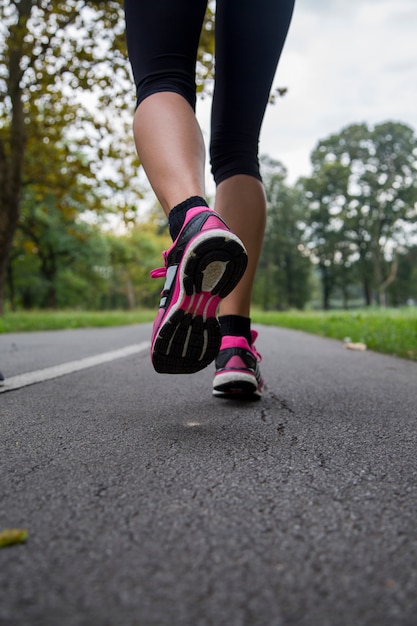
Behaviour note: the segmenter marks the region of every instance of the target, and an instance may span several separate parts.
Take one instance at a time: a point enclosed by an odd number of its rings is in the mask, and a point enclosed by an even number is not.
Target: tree
[[[19,220],[24,180],[25,155],[34,119],[38,111],[49,111],[45,123],[53,124],[56,115],[62,115],[74,136],[78,133],[85,138],[83,123],[86,119],[94,121],[87,111],[77,100],[74,90],[93,92],[94,83],[99,83],[102,88],[111,88],[114,99],[121,105],[121,96],[125,91],[124,82],[128,77],[123,49],[122,5],[119,1],[87,3],[79,0],[64,2],[41,0],[4,0],[0,7],[0,132],[0,313],[4,305],[4,281],[10,249]],[[112,65],[107,62],[111,53]],[[99,32],[104,33],[97,42]]]
[[[109,256],[107,243],[98,227],[67,215],[55,207],[54,203],[48,204],[45,198],[40,204],[31,207],[30,213],[26,214],[26,207],[22,208],[23,217],[13,241],[8,273],[7,290],[12,308],[54,308],[65,307],[100,308],[102,295],[107,289],[106,275],[101,269],[109,265]]]
[[[103,200],[97,192],[95,177],[93,173],[94,162],[86,147],[82,148],[68,138],[66,120],[76,115],[76,107],[66,102],[54,103],[54,117],[49,116],[50,108],[44,108],[44,102],[31,107],[31,122],[26,131],[26,146],[24,156],[20,205],[20,218],[17,231],[20,235],[12,245],[12,260],[22,260],[22,256],[33,256],[32,274],[34,266],[40,275],[36,297],[33,297],[32,285],[25,285],[20,282],[25,294],[25,305],[47,306],[54,309],[58,302],[58,278],[62,276],[63,263],[72,263],[88,256],[88,246],[92,237],[97,241],[96,231],[81,218],[84,213],[104,210]],[[13,306],[16,302],[13,273],[21,263],[12,263],[8,271],[9,291]],[[98,244],[96,256],[100,254],[101,249]]]
[[[348,167],[338,161],[324,162],[312,178],[301,179],[298,183],[300,190],[300,198],[306,198],[302,201],[306,206],[306,222],[305,241],[313,262],[318,268],[320,276],[322,292],[322,308],[327,311],[330,307],[330,299],[336,288],[341,288],[346,308],[347,307],[349,287],[348,270],[351,265],[351,258],[354,251],[351,242],[347,239],[346,226],[346,212],[350,171]]]
[[[112,308],[118,307],[132,309],[139,305],[146,307],[154,307],[159,303],[161,284],[150,277],[150,271],[161,264],[161,250],[169,248],[170,238],[166,228],[163,233],[157,223],[150,221],[138,225],[130,229],[128,233],[119,236],[111,235],[107,236],[110,253],[110,262],[108,270],[108,290],[105,305]]]
[[[126,142],[114,140],[119,136],[124,123],[123,112],[129,110],[129,119],[134,107],[134,95],[125,46],[123,0],[66,0],[2,0],[0,7],[0,315],[4,306],[4,286],[10,249],[19,222],[24,180],[25,155],[34,121],[40,111],[49,113],[42,119],[46,125],[53,126],[57,118],[65,121],[71,139],[90,149],[95,166],[90,169],[105,197],[116,193],[115,202],[117,207],[129,217],[134,203],[125,201],[117,192],[124,187],[128,179],[127,172],[137,169],[132,144],[126,161]],[[213,33],[211,8],[207,14],[206,27],[199,52],[199,68],[210,68]],[[107,159],[119,158],[120,149],[124,154],[110,174],[106,163]],[[39,160],[42,160],[42,140],[39,145]],[[88,96],[89,105],[83,94]]]
[[[417,246],[415,245],[398,253],[397,257],[398,265],[396,279],[387,289],[390,305],[396,306],[403,305],[410,303],[417,304]]]
[[[311,265],[309,260],[303,253],[301,223],[303,216],[297,190],[291,188],[285,183],[286,171],[282,164],[264,156],[261,160],[263,178],[265,186],[267,199],[267,220],[265,236],[255,287],[255,298],[265,310],[272,309],[279,310],[291,308],[303,309],[309,297],[309,280]]]
[[[19,225],[26,251],[36,258],[38,265],[38,271],[42,282],[41,299],[37,301],[39,306],[53,309],[58,306],[59,281],[64,272],[69,277],[68,269],[73,271],[75,264],[80,275],[88,275],[89,283],[85,284],[86,289],[92,289],[94,281],[94,268],[101,263],[106,251],[95,228],[83,221],[80,217],[82,210],[78,211],[76,206],[71,206],[71,197],[65,198],[63,203],[58,207],[52,194],[47,194],[37,201],[28,196],[22,206],[22,218]]]
[[[417,136],[410,127],[398,122],[387,122],[370,127],[365,124],[350,125],[339,133],[319,142],[311,157],[313,167],[312,186],[316,185],[316,196],[330,197],[329,212],[336,211],[343,205],[343,209],[338,217],[344,221],[337,240],[354,253],[359,263],[367,305],[372,302],[372,289],[376,292],[378,301],[384,305],[386,288],[394,281],[397,266],[396,251],[411,241],[412,234],[416,232],[417,202]],[[336,167],[341,176],[336,176],[332,193],[328,194],[326,171]],[[342,176],[343,170],[349,175],[346,184],[346,175]],[[335,242],[330,242],[330,246],[334,248]]]

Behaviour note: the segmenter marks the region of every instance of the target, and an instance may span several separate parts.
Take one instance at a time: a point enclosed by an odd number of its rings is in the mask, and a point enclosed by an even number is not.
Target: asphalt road
[[[417,622],[417,364],[368,352],[348,352],[341,343],[279,328],[261,328],[257,346],[264,357],[262,365],[268,387],[261,402],[237,403],[211,397],[213,367],[192,376],[159,376],[152,370],[147,353],[150,326],[0,336],[0,367],[9,383],[24,373],[49,367],[49,379],[0,393],[0,530],[9,527],[28,528],[28,542],[0,550],[0,626],[415,626]],[[54,379],[52,367],[81,361],[80,369]],[[119,357],[87,368],[87,358],[104,353]],[[132,344],[138,345],[136,353],[123,356],[118,350]]]

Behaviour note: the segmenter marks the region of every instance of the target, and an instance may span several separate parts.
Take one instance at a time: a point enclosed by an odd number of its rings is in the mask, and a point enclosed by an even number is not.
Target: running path
[[[212,367],[192,376],[162,376],[152,372],[146,347],[151,325],[137,327],[0,336],[0,366],[8,380],[21,374],[115,352],[119,358],[0,394],[0,528],[20,527],[29,529],[28,543],[0,551],[0,625],[87,626],[210,626],[349,625],[412,626],[417,610],[416,451],[417,364],[368,352],[350,352],[337,342],[277,328],[261,328],[257,346],[264,357],[262,367],[269,386],[260,402],[237,404],[211,397]],[[119,351],[135,345],[138,351],[123,356]]]

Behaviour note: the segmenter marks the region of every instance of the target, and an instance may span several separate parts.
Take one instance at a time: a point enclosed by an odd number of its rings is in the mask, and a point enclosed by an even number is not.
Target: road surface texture
[[[28,542],[0,550],[0,626],[417,626],[417,364],[373,353],[346,351],[342,343],[278,328],[261,328],[257,347],[264,357],[262,365],[268,387],[261,402],[233,402],[211,397],[213,367],[192,376],[157,375],[152,369],[148,355],[150,324],[126,328],[85,330],[0,336],[0,367],[7,380],[0,397],[0,528],[27,528]],[[41,382],[4,391],[20,374],[113,352],[115,358],[80,370]],[[123,356],[117,351],[131,344],[138,345],[137,352]]]

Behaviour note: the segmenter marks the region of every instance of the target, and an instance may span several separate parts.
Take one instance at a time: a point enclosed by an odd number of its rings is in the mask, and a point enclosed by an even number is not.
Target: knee
[[[147,97],[156,93],[167,92],[172,92],[181,95],[195,111],[196,101],[196,92],[194,80],[190,80],[188,73],[179,71],[175,72],[170,71],[168,72],[161,71],[148,74],[137,83],[137,107]]]
[[[210,155],[211,169],[214,179],[217,184],[230,177],[235,175],[242,174],[249,175],[261,180],[258,156],[258,139],[254,139],[243,132],[239,132],[226,136],[212,136],[210,147]]]

